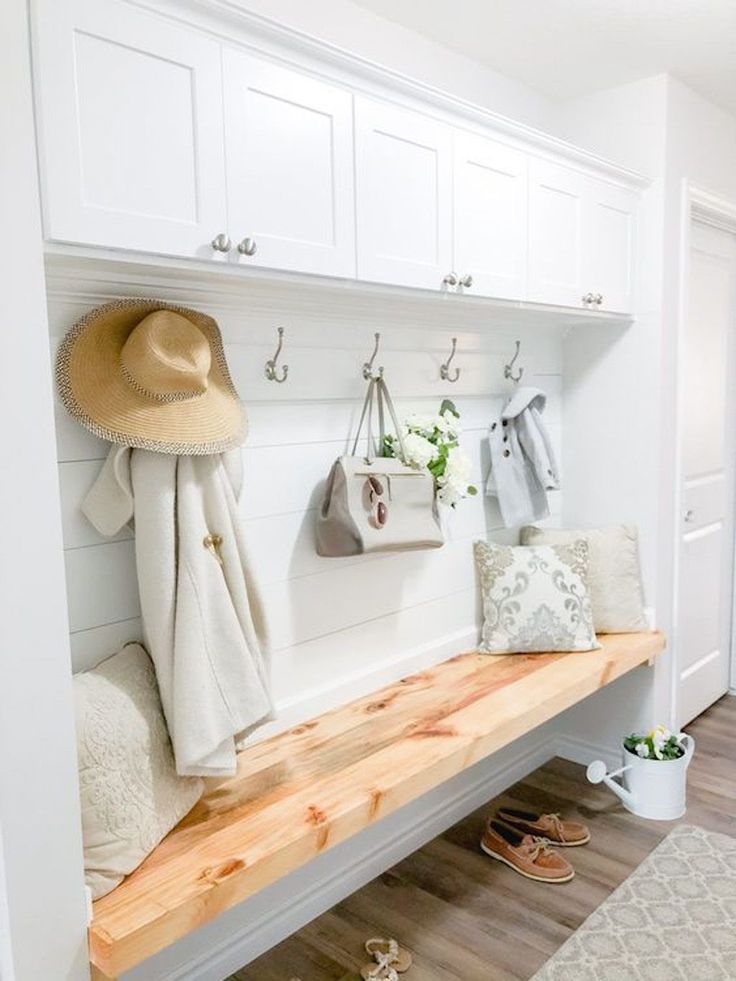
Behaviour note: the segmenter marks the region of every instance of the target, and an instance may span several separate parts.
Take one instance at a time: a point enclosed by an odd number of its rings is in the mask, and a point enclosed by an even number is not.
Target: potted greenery
[[[672,820],[682,817],[686,809],[686,773],[696,744],[689,734],[671,732],[662,724],[644,734],[632,734],[623,739],[623,767],[611,773],[607,773],[605,764],[600,759],[590,764],[587,771],[588,779],[594,783],[604,782],[622,801],[628,810],[642,817],[660,820]],[[615,780],[617,776],[622,776],[623,784]]]

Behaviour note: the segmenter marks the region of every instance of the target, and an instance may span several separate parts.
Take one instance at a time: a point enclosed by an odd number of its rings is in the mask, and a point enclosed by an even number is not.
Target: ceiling
[[[671,74],[713,102],[736,115],[736,0],[356,0],[357,4],[441,43],[503,74],[515,78],[557,101],[664,72]]]

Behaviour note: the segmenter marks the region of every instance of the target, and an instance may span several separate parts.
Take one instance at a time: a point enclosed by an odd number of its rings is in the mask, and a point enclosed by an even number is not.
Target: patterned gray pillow
[[[161,706],[154,669],[147,652],[138,644],[131,644],[93,669],[74,677],[74,694],[84,851],[85,878],[94,899],[106,894],[139,865],[168,832],[196,803],[203,791],[203,782],[198,778],[181,778],[176,773],[172,749]]]
[[[475,542],[474,549],[482,586],[484,619],[479,650],[486,653],[512,653],[564,651],[586,651],[599,648],[593,627],[591,604],[586,583],[589,547],[586,540],[580,539],[564,545],[548,546],[503,546],[483,541]]]

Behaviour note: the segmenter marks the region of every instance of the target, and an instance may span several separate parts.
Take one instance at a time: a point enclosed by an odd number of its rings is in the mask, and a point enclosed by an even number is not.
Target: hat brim
[[[67,333],[59,349],[56,370],[58,386],[63,403],[72,416],[98,437],[118,444],[164,453],[182,455],[205,455],[223,452],[242,444],[246,434],[245,413],[229,374],[219,329],[214,319],[200,312],[154,299],[121,299],[93,309]],[[127,337],[145,316],[157,310],[172,310],[194,323],[207,336],[212,356],[207,390],[198,397],[182,401],[158,402],[136,391],[125,379],[121,370],[120,355]]]

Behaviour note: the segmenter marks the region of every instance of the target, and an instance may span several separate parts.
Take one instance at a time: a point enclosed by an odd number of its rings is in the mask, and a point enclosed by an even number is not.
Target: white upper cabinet
[[[562,165],[530,157],[529,252],[529,299],[533,301],[617,312],[630,312],[633,307],[633,271],[636,211],[638,196],[633,192],[603,180],[594,178]]]
[[[583,292],[583,247],[585,176],[564,166],[533,157],[529,161],[529,299],[538,302],[574,306],[581,306]]]
[[[630,312],[633,308],[633,289],[635,221],[638,196],[630,191],[601,180],[589,179],[585,213],[586,225],[584,239],[586,243],[585,264],[585,288],[593,293],[593,303],[596,308],[616,312]]]
[[[494,138],[492,129],[471,131],[420,111],[355,93],[348,83],[325,80],[325,66],[293,68],[171,20],[122,0],[34,0],[34,62],[46,238],[59,242],[184,257],[389,284],[624,313],[632,311],[637,192],[594,168],[538,154],[520,138],[509,145]]]
[[[452,256],[452,131],[448,126],[417,113],[388,104],[355,97],[356,188],[358,275],[360,279],[410,286],[438,289],[451,270]]]
[[[244,264],[347,277],[355,276],[355,250],[352,97],[351,92],[231,49],[225,49],[223,59],[227,180],[229,227],[238,260]]]
[[[527,248],[528,240],[527,217],[528,209],[527,154],[472,133],[456,131],[454,137],[454,268],[460,281],[474,294],[524,300],[527,293]]]
[[[212,256],[211,239],[226,229],[220,48],[216,41],[114,0],[41,0],[36,7],[37,62],[46,234],[50,239],[184,256]]]

